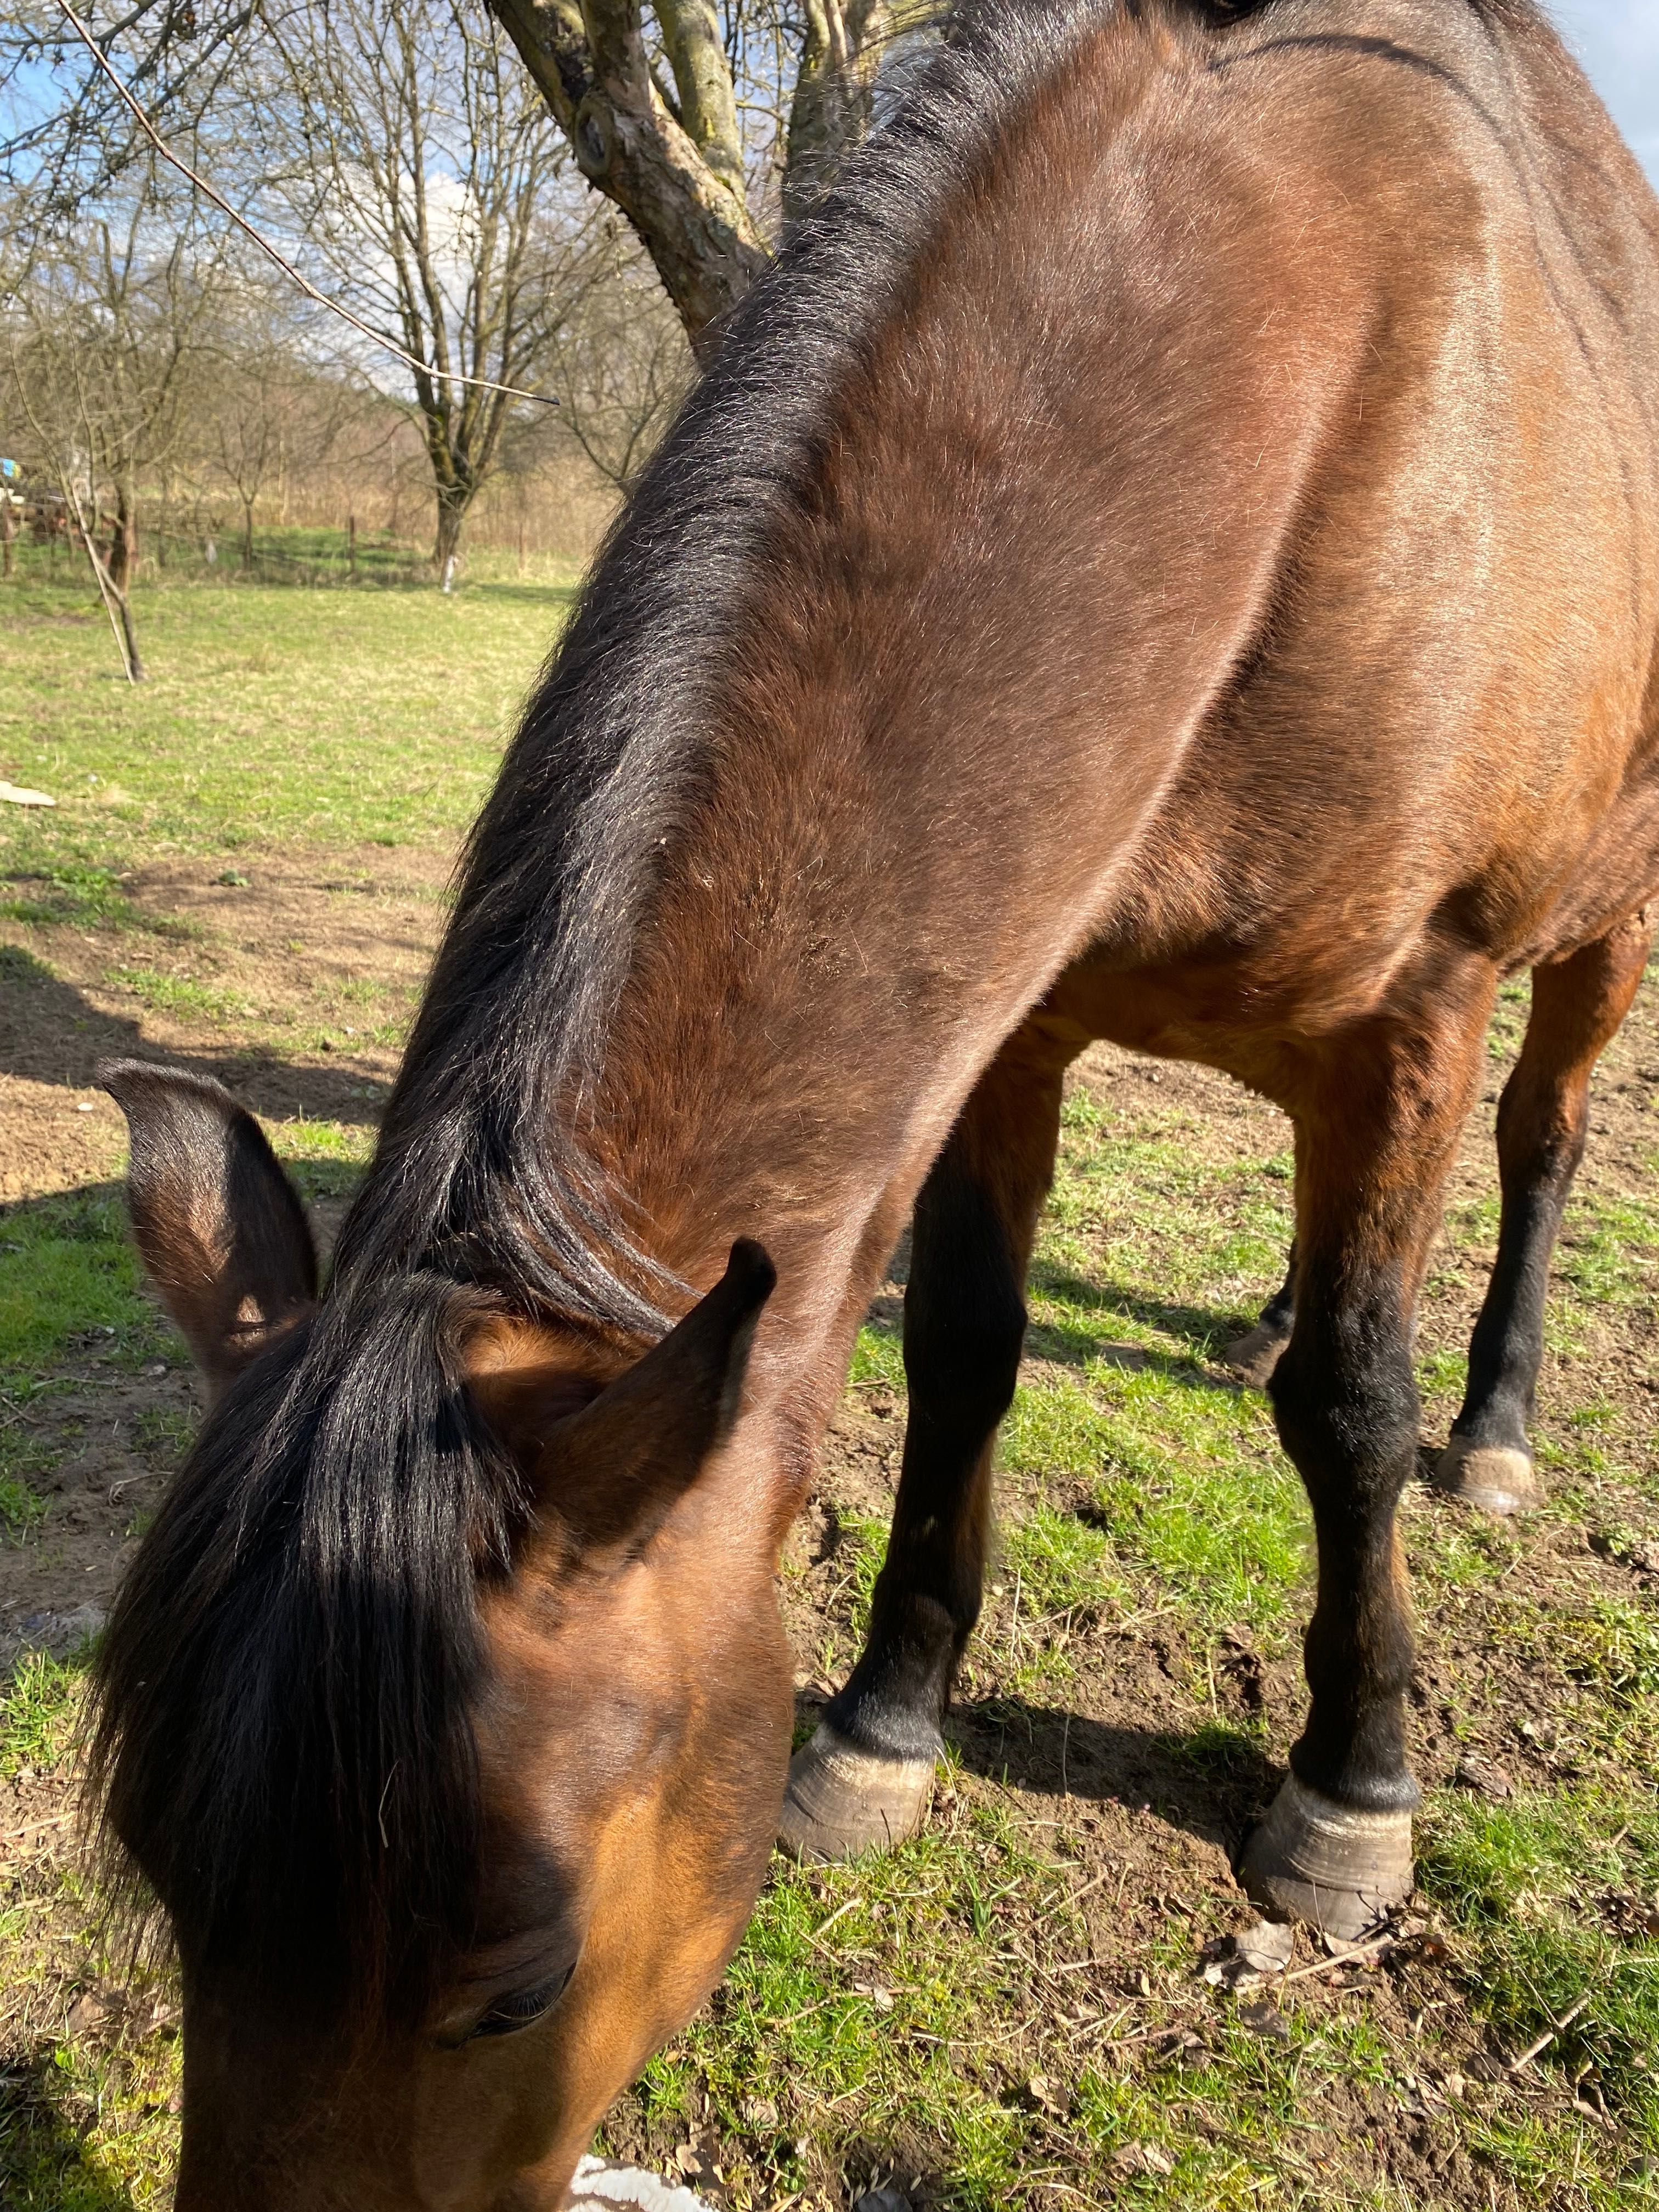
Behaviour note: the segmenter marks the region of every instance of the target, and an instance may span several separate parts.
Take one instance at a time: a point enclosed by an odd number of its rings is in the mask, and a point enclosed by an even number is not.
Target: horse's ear
[[[586,1568],[607,1569],[641,1550],[729,1431],[738,1410],[755,1328],[776,1279],[773,1263],[761,1245],[745,1238],[732,1245],[725,1275],[657,1346],[618,1378],[601,1389],[562,1368],[501,1370],[473,1376],[471,1388],[482,1409],[529,1471],[540,1527],[563,1555],[578,1557]]]
[[[255,1120],[216,1081],[175,1069],[128,1060],[102,1065],[97,1078],[127,1117],[131,1145],[126,1194],[137,1241],[151,1279],[210,1382],[221,1388],[316,1300],[318,1280],[316,1251],[301,1202]]]

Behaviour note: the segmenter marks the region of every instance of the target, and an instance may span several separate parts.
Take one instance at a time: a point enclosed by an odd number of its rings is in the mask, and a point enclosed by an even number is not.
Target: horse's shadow
[[[1144,1809],[1236,1857],[1249,1831],[1269,1803],[1282,1777],[1253,1734],[1219,1720],[1188,1731],[1127,1727],[1014,1698],[1000,1697],[954,1705],[945,1729],[947,1743],[965,1769],[1001,1787],[1086,1805],[1117,1802],[1136,1810]],[[810,1694],[798,1699],[798,1735],[804,1738],[822,1717],[823,1699]]]
[[[1255,1735],[1219,1720],[1190,1731],[1144,1729],[1101,1722],[1085,1715],[1000,1697],[953,1707],[945,1736],[966,1768],[1002,1785],[1043,1796],[1146,1808],[1169,1823],[1233,1853],[1273,1794],[1279,1778]]]
[[[159,1047],[143,1037],[138,1019],[103,1012],[22,947],[0,945],[0,1073],[80,1091],[94,1087],[98,1064],[111,1058],[137,1057],[215,1077],[258,1114],[273,1121],[294,1117],[358,1124],[378,1123],[390,1086],[349,1065],[337,1068],[290,1063],[269,1049],[230,1048],[218,1053]]]
[[[47,2212],[136,2212],[134,2199],[126,2188],[103,2171],[86,2131],[60,2108],[51,2057],[40,2051],[27,2055],[15,2051],[0,2054],[0,2203],[27,2203]],[[9,2191],[14,2185],[21,2193],[15,2200]]]

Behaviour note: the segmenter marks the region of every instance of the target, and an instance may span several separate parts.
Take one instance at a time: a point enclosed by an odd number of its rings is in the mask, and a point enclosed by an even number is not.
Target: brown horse
[[[1504,1234],[1449,1482],[1519,1497],[1545,1261],[1583,1131],[1585,1082],[1640,973],[1659,859],[1659,210],[1572,63],[1528,0],[1090,0],[973,14],[744,309],[616,530],[486,808],[380,1145],[320,1299],[304,1215],[254,1125],[215,1086],[129,1063],[109,1075],[133,1125],[132,1205],[145,1257],[214,1383],[216,1401],[120,1596],[102,1654],[97,1767],[109,1830],[177,1939],[186,2007],[181,2212],[553,2209],[608,2100],[712,1986],[751,1911],[784,1796],[792,1697],[772,1577],[870,1292],[914,1206],[905,1469],[867,1649],[790,1783],[784,1832],[797,1850],[848,1851],[921,1818],[954,1669],[978,1607],[993,1436],[1015,1383],[1025,1263],[1054,1158],[1063,1070],[1092,1037],[1206,1061],[1279,1102],[1297,1129],[1295,1319],[1272,1381],[1279,1431],[1310,1492],[1319,1551],[1307,1725],[1243,1869],[1254,1894],[1345,1931],[1409,1888],[1413,1804],[1402,1704],[1413,1656],[1395,1508],[1418,1449],[1413,1310],[1499,977],[1531,966],[1535,1012],[1503,1115]]]

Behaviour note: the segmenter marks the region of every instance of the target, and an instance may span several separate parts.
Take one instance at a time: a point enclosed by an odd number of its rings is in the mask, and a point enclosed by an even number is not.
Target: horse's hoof
[[[1413,1887],[1412,1816],[1408,1811],[1366,1812],[1344,1807],[1315,1792],[1291,1773],[1247,1845],[1239,1875],[1249,1896],[1265,1908],[1306,1923],[1341,1941],[1352,1941],[1366,1934],[1389,1910],[1409,1895]]]
[[[1500,1516],[1512,1515],[1542,1504],[1544,1493],[1529,1453],[1512,1447],[1480,1444],[1472,1438],[1453,1434],[1431,1478],[1432,1486],[1484,1511]]]
[[[848,1860],[871,1848],[887,1849],[913,1836],[921,1826],[930,1802],[934,1777],[933,1759],[906,1759],[871,1753],[858,1747],[825,1722],[793,1758],[777,1837],[782,1850],[802,1862],[822,1863]]]
[[[1219,1364],[1252,1387],[1264,1389],[1273,1374],[1280,1357],[1290,1341],[1290,1331],[1261,1322],[1241,1338],[1228,1345],[1219,1355]]]

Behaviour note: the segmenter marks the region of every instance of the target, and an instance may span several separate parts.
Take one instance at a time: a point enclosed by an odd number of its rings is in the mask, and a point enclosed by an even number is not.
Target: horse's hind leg
[[[1521,1054],[1503,1092],[1497,1121],[1502,1206],[1498,1251],[1471,1342],[1466,1398],[1434,1476],[1435,1485],[1488,1510],[1508,1514],[1538,1502],[1540,1495],[1527,1434],[1541,1353],[1548,1269],[1571,1185],[1583,1151],[1593,1066],[1626,1017],[1644,971],[1653,933],[1646,914],[1637,914],[1599,941],[1534,972],[1532,1010]]]
[[[1293,1334],[1269,1385],[1280,1437],[1310,1496],[1316,1537],[1319,1583],[1304,1651],[1311,1705],[1305,1730],[1291,1753],[1291,1776],[1246,1852],[1242,1873],[1252,1896],[1345,1937],[1357,1933],[1412,1887],[1411,1818],[1419,1794],[1406,1762],[1404,1699],[1413,1656],[1407,1585],[1395,1522],[1399,1496],[1415,1468],[1419,1409],[1410,1351],[1418,1288],[1439,1211],[1439,1193],[1474,1090],[1493,979],[1473,969],[1414,1023],[1380,1022],[1308,1071],[1291,1103],[1297,1126],[1297,1278]]]
[[[991,1466],[995,1431],[1012,1398],[1025,1326],[1023,1286],[1038,1217],[1053,1175],[1064,1069],[1074,1050],[1034,1022],[1016,1033],[979,1083],[917,1199],[902,1344],[910,1398],[902,1471],[885,1562],[877,1582],[866,1649],[817,1731],[793,1759],[779,1831],[783,1846],[802,1858],[837,1859],[900,1840],[919,1826],[927,1808],[945,1715],[958,1661],[978,1614],[990,1519]]]
[[[1220,1354],[1220,1362],[1255,1388],[1265,1388],[1290,1340],[1294,1320],[1297,1254],[1293,1241],[1289,1256],[1285,1278],[1279,1291],[1263,1309],[1255,1324],[1242,1337],[1229,1344]]]

